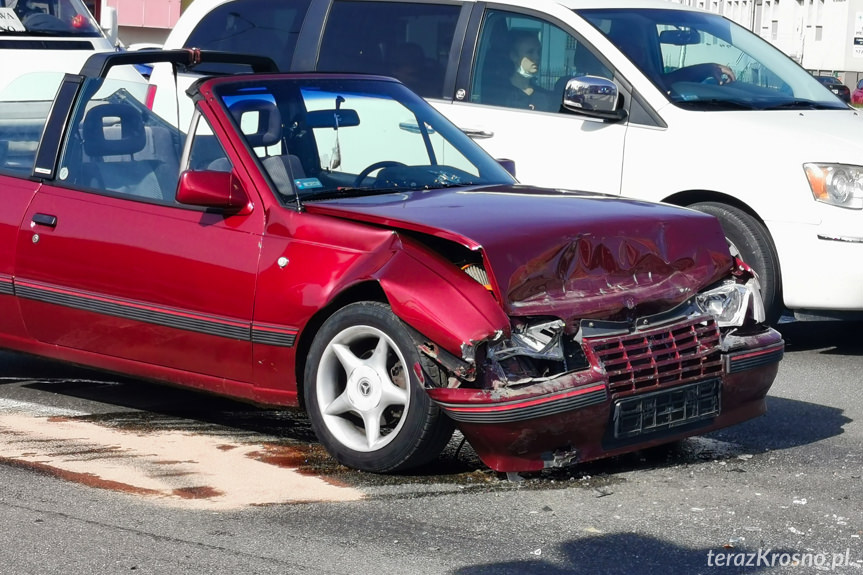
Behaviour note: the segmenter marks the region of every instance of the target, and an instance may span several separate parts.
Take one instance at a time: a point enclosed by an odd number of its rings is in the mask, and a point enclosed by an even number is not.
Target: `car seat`
[[[255,149],[257,154],[264,154],[260,161],[279,192],[284,195],[294,195],[292,181],[305,177],[305,172],[299,157],[291,154],[282,154],[268,155],[268,149],[282,142],[283,130],[281,115],[276,105],[270,101],[256,98],[240,100],[231,105],[229,109],[251,148]],[[248,114],[251,120],[245,120]]]
[[[157,174],[161,161],[157,159],[136,159],[135,154],[144,150],[148,143],[148,138],[141,112],[130,105],[107,103],[91,108],[83,120],[81,129],[85,156],[81,165],[81,177],[75,182],[91,188],[116,192],[121,194],[154,199],[165,199]]]

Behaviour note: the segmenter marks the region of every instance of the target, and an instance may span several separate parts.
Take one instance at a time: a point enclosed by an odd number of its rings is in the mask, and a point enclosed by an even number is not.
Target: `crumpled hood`
[[[554,315],[566,319],[589,318],[619,319],[631,315],[656,313],[674,306],[728,273],[733,263],[718,221],[711,216],[674,206],[579,192],[540,189],[523,186],[502,186],[481,188],[420,191],[306,203],[309,212],[357,220],[383,226],[420,232],[452,240],[472,249],[482,249],[490,279],[503,299],[504,310],[510,315]]]

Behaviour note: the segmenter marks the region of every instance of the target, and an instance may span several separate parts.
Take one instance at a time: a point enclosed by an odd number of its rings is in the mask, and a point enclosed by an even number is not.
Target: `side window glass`
[[[215,171],[230,172],[233,167],[222,145],[214,134],[210,125],[204,117],[197,113],[192,128],[187,159],[187,170],[200,171],[208,170]]]
[[[184,47],[260,55],[272,58],[282,71],[289,71],[299,33],[311,0],[282,0],[275,2],[268,0],[238,0],[223,4],[207,14],[190,34]],[[213,65],[196,67],[198,73],[232,73],[236,71],[228,64]]]
[[[153,201],[173,202],[179,177],[179,163],[184,137],[174,126],[160,118],[145,106],[146,85],[108,79],[90,99],[79,103],[72,120],[69,136],[59,165],[58,178],[70,185],[95,191]],[[87,80],[90,84],[99,80]]]
[[[42,132],[48,117],[56,92],[63,79],[63,73],[34,72],[20,76],[11,82],[0,95],[0,173],[5,172],[26,176],[31,173]]]
[[[443,97],[443,79],[460,10],[460,6],[423,3],[335,1],[325,27],[317,66],[318,70],[383,74],[396,77],[420,96],[438,98]]]
[[[566,82],[569,78],[586,75],[600,76],[611,79],[613,73],[602,64],[589,47],[557,26],[540,19],[520,14],[489,9],[484,16],[472,75],[471,98],[473,102],[507,107],[550,112],[559,111]]]

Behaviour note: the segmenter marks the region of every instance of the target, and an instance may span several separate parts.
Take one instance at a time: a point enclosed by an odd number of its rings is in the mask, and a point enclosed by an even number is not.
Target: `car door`
[[[0,187],[3,191],[4,205],[0,213],[0,334],[19,340],[25,335],[18,304],[14,296],[14,268],[16,237],[27,207],[39,187],[38,183],[20,177],[20,174],[15,176],[4,174],[4,170],[0,166]]]
[[[251,325],[263,214],[257,209],[245,214],[231,214],[179,205],[173,200],[178,178],[182,135],[140,106],[112,103],[111,97],[82,104],[73,116],[69,140],[59,161],[56,180],[43,186],[28,207],[18,235],[15,263],[16,287],[26,328],[34,338],[70,351],[67,358],[83,352],[243,382],[252,381]],[[226,155],[217,140],[208,161]],[[178,381],[195,381],[177,374]],[[76,152],[75,141],[83,141]]]
[[[475,34],[465,39],[453,100],[430,102],[496,158],[508,158],[515,161],[517,179],[535,185],[583,189],[619,195],[627,121],[611,122],[559,110],[567,78],[587,74],[614,79],[615,74],[606,60],[569,27],[549,15],[509,8],[488,7],[478,4],[468,30]],[[514,54],[515,44],[521,41],[530,36],[538,46],[538,62],[534,70],[519,69],[524,59]],[[525,85],[536,94],[533,98],[519,95],[512,83],[526,80]]]
[[[15,78],[0,95],[0,188],[3,198],[3,206],[0,212],[0,334],[20,343],[26,336],[17,302],[14,296],[14,268],[16,237],[27,207],[40,186],[39,182],[30,178],[40,137],[46,122],[55,92],[62,78],[62,74],[50,74],[38,73]]]

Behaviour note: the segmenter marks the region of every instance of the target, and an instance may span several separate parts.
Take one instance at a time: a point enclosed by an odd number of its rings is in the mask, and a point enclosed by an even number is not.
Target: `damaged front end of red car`
[[[764,324],[764,312],[757,279],[751,269],[711,241],[689,244],[671,240],[669,229],[659,226],[655,235],[637,241],[589,234],[564,241],[544,255],[510,267],[494,264],[495,254],[485,254],[488,267],[508,275],[492,279],[507,296],[501,298],[512,322],[508,329],[468,346],[470,351],[457,358],[417,336],[419,350],[451,373],[446,386],[428,386],[429,396],[452,418],[485,464],[497,471],[520,472],[536,471],[616,455],[733,425],[764,413],[766,395],[775,378],[785,345],[779,333]]]

